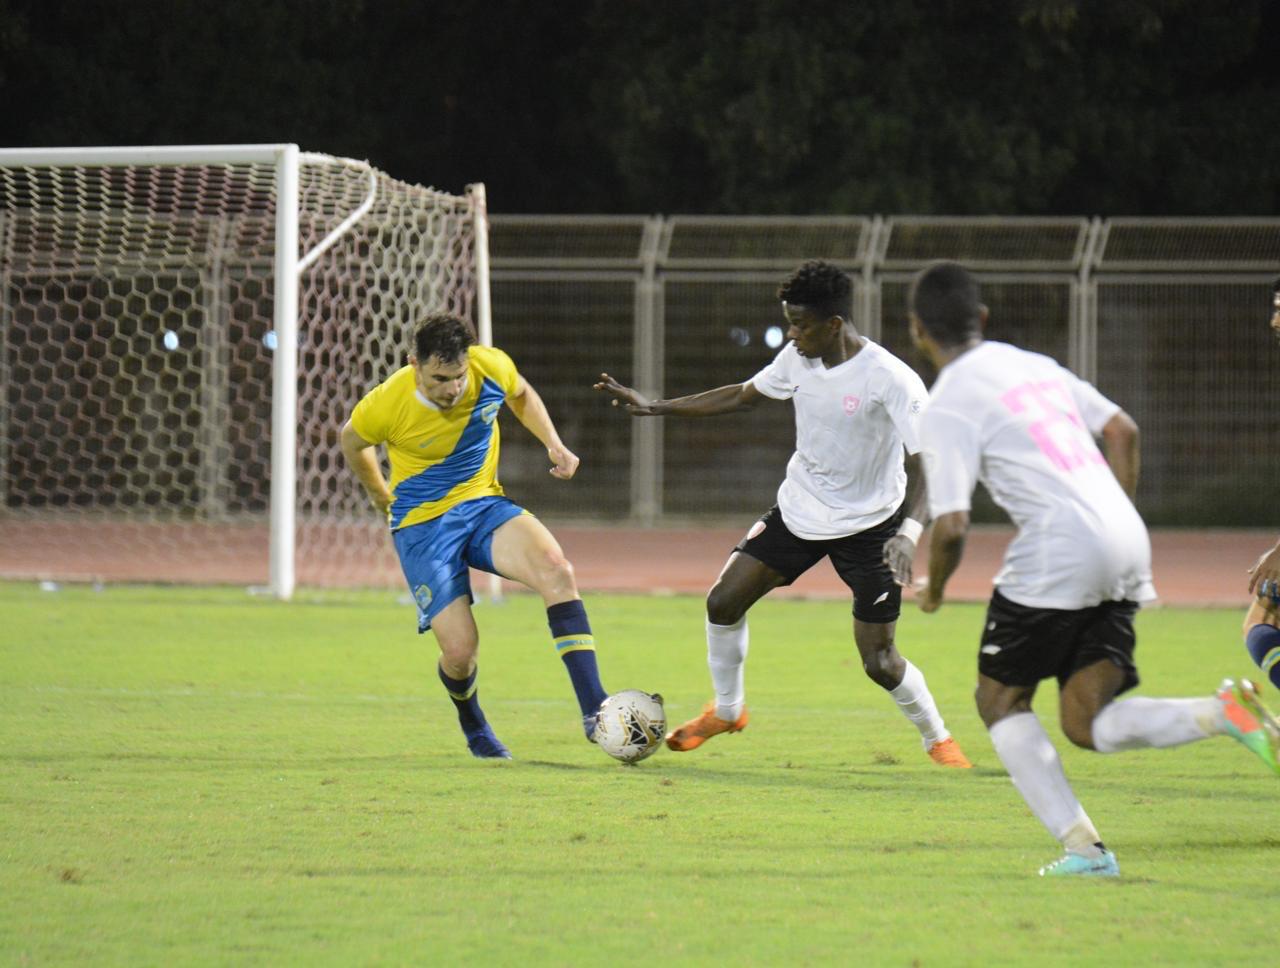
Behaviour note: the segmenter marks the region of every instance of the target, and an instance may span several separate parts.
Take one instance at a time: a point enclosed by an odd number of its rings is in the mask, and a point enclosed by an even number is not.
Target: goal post
[[[412,323],[425,312],[449,311],[469,319],[488,338],[487,241],[482,184],[456,196],[396,180],[364,162],[300,151],[295,144],[32,149],[0,150],[0,576],[63,580],[136,580],[266,585],[278,598],[290,598],[296,585],[394,586],[402,581],[385,530],[342,461],[338,430],[356,400],[404,360]]]

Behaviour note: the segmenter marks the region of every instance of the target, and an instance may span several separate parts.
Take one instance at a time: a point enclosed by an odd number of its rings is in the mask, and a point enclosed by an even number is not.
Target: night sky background
[[[281,142],[371,161],[396,177],[456,192],[473,180],[487,183],[491,211],[536,213],[1228,215],[1280,215],[1280,1],[1013,0],[1009,2],[806,0],[478,0],[468,3],[333,0],[0,0],[0,144],[12,146]]]

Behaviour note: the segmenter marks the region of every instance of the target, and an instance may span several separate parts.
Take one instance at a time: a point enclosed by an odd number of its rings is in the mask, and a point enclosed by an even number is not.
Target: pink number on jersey
[[[1066,472],[1071,472],[1087,464],[1106,464],[1105,460],[1080,416],[1068,389],[1061,381],[1027,382],[1007,391],[1000,399],[1012,413],[1030,417],[1028,430],[1040,450],[1053,465]]]

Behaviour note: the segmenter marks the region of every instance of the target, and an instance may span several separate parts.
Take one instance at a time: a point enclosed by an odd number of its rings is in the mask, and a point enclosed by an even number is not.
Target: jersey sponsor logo
[[[855,395],[846,395],[843,399],[843,408],[845,413],[850,416],[856,415],[861,405],[861,398]]]
[[[912,414],[919,414],[923,406],[923,400],[915,399],[910,403],[909,409]]]

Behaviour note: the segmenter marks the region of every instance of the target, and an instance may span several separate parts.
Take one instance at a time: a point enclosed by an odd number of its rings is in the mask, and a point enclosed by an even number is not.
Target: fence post
[[[1097,382],[1097,289],[1092,277],[1092,271],[1102,233],[1103,224],[1101,218],[1095,217],[1089,221],[1086,244],[1079,268],[1076,298],[1073,304],[1071,318],[1074,330],[1070,335],[1070,368],[1082,378],[1091,382]]]
[[[650,397],[662,396],[663,388],[663,345],[661,302],[661,287],[657,278],[657,265],[663,225],[662,216],[646,219],[641,245],[641,275],[637,283],[633,348],[633,382],[641,393]],[[661,419],[639,419],[631,421],[630,513],[635,523],[650,526],[662,515],[663,442]]]
[[[883,343],[883,324],[879,314],[880,302],[878,298],[879,277],[877,273],[879,252],[878,245],[879,239],[884,223],[882,216],[877,215],[872,218],[863,250],[863,263],[861,268],[862,288],[860,303],[861,318],[858,328],[865,336],[878,343]]]

